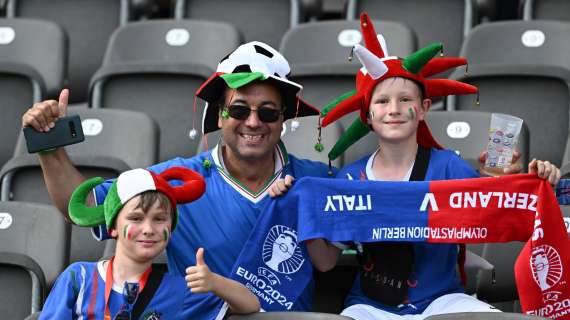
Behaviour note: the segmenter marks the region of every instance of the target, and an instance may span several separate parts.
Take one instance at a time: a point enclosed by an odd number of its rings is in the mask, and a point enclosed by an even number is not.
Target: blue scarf
[[[564,227],[554,195],[548,183],[531,175],[514,175],[505,177],[439,181],[401,182],[357,181],[306,177],[298,180],[287,194],[270,202],[261,215],[232,272],[231,277],[242,283],[258,296],[265,311],[283,311],[295,309],[297,299],[311,280],[313,270],[303,241],[316,238],[325,238],[331,241],[411,241],[445,243],[473,243],[519,241],[527,241],[535,233],[537,211],[542,207],[541,215],[557,218],[548,227],[558,234],[558,219]],[[555,246],[560,243],[550,243]]]

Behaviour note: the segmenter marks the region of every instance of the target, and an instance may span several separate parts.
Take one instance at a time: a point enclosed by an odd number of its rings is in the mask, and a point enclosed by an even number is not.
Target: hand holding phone
[[[31,127],[26,127],[23,129],[28,151],[30,153],[35,153],[40,151],[44,151],[84,141],[84,136],[81,123],[81,119],[77,114],[72,116],[64,117],[57,120],[49,131],[45,132],[41,132]]]

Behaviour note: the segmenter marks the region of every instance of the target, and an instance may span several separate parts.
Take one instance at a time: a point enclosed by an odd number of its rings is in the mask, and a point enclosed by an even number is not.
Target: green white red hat
[[[426,79],[429,77],[455,67],[468,64],[465,58],[451,57],[434,57],[443,50],[443,46],[440,42],[429,45],[404,58],[389,56],[383,37],[377,34],[367,13],[362,13],[360,18],[361,22],[361,28],[365,46],[355,45],[352,51],[363,65],[356,75],[356,89],[344,94],[326,106],[322,111],[323,120],[321,125],[324,127],[351,112],[359,111],[360,115],[344,133],[328,154],[329,159],[333,160],[341,154],[354,143],[371,131],[367,123],[367,116],[372,94],[376,85],[387,78],[400,77],[412,80],[420,86],[425,98],[441,97],[453,94],[475,94],[479,91],[475,86],[449,79]],[[418,124],[417,137],[418,144],[424,147],[442,148],[434,139],[426,123],[422,120]]]
[[[71,197],[68,207],[69,216],[74,223],[83,227],[93,227],[105,223],[108,229],[112,228],[115,219],[122,207],[132,198],[146,191],[157,191],[166,195],[169,199],[172,207],[175,212],[172,228],[173,231],[178,221],[177,204],[192,202],[200,197],[205,191],[205,182],[203,177],[195,171],[181,167],[172,167],[158,175],[146,169],[135,169],[123,172],[112,184],[102,205],[87,208],[85,201],[93,189],[105,180],[99,176],[87,180],[77,187]],[[168,181],[181,180],[183,185],[177,186],[171,186]]]
[[[256,81],[261,81],[272,84],[280,90],[285,108],[284,115],[284,120],[311,115],[319,115],[320,111],[303,100],[300,96],[302,89],[301,85],[287,79],[290,73],[290,67],[288,62],[277,50],[262,42],[254,41],[242,45],[221,60],[215,73],[200,86],[195,95],[207,102],[203,115],[202,128],[203,134],[218,130],[218,111],[216,107],[212,107],[213,103],[219,100],[226,87],[236,89]]]

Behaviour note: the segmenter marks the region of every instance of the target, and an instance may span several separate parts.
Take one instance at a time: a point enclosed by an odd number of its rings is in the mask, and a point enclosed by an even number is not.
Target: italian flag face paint
[[[165,242],[169,242],[168,241],[170,237],[170,230],[168,228],[164,228],[163,231],[163,238]]]
[[[125,225],[123,231],[123,235],[125,239],[132,240],[132,236],[134,227],[130,224],[126,224],[128,225]]]
[[[411,120],[415,120],[417,112],[417,110],[416,106],[412,106],[414,107],[409,107],[408,110],[408,116],[410,119]]]

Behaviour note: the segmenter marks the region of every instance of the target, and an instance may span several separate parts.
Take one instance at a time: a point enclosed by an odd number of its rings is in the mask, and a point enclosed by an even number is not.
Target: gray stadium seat
[[[145,112],[158,122],[161,133],[159,160],[163,161],[178,156],[189,157],[195,154],[199,139],[191,140],[188,136],[194,121],[197,132],[201,132],[201,125],[203,102],[198,99],[196,112],[192,111],[195,91],[214,71],[220,59],[238,46],[240,41],[237,31],[228,24],[214,22],[179,20],[154,20],[129,24],[117,30],[111,38],[102,67],[97,72],[92,79],[90,93],[90,106],[94,108],[126,109]]]
[[[348,0],[347,9],[347,19],[358,19],[361,12],[367,11],[371,18],[381,20],[393,20],[404,23],[412,28],[417,34],[420,48],[434,42],[443,42],[445,54],[449,56],[457,56],[464,38],[477,20],[477,7],[474,0],[434,0],[430,1],[420,0]]]
[[[523,20],[549,20],[570,21],[570,2],[566,0],[522,0],[523,4]]]
[[[0,119],[0,126],[2,134],[0,136],[0,166],[7,161],[12,153],[21,124],[21,116],[32,104],[45,98],[47,92],[52,92],[62,87],[65,77],[66,38],[62,29],[54,23],[27,19],[0,19],[0,103],[2,115]]]
[[[356,73],[361,66],[357,59],[348,62],[348,57],[354,44],[361,43],[360,21],[326,21],[299,25],[286,33],[280,45],[280,51],[289,60],[292,69],[290,78],[304,86],[302,96],[319,109],[342,94],[353,89],[355,85],[354,81]],[[384,36],[388,45],[389,55],[405,56],[415,51],[417,47],[414,33],[404,25],[388,21],[374,21],[376,31]]]
[[[227,320],[287,320],[291,319],[308,320],[350,320],[351,318],[334,314],[322,313],[298,312],[262,312],[249,315],[231,315]]]
[[[302,95],[308,101],[321,110],[325,105],[342,94],[355,88],[355,75],[361,64],[357,61],[348,62],[348,57],[351,49],[354,44],[361,42],[360,25],[358,21],[327,21],[300,25],[288,31],[281,42],[280,50],[291,63],[292,71],[291,79],[303,85]],[[374,21],[376,31],[385,37],[390,55],[405,56],[413,52],[417,49],[415,34],[407,27],[399,23],[387,21]],[[371,134],[355,144],[351,150],[356,150],[356,154],[363,154],[373,151],[377,143]],[[357,114],[350,114],[339,121],[345,130],[355,118]],[[356,160],[351,153],[339,158],[340,164],[348,164]]]
[[[20,254],[0,252],[0,311],[5,318],[10,319],[22,319],[32,312],[39,311],[45,297],[46,285],[44,276],[41,267],[32,259],[24,254]]]
[[[516,313],[508,313],[486,312],[466,312],[464,313],[457,313],[437,315],[427,317],[425,320],[534,320],[547,319],[541,317],[529,315],[525,315]]]
[[[67,247],[69,243],[70,228],[56,208],[50,205],[13,201],[0,201],[0,219],[3,219],[2,225],[11,219],[11,224],[6,228],[0,229],[0,252],[7,252],[24,254],[28,256],[38,263],[44,272],[46,283],[51,285],[67,265],[68,261],[67,256]]]
[[[470,111],[451,111],[449,112],[428,112],[426,120],[434,137],[444,148],[456,151],[461,157],[472,165],[475,169],[479,169],[478,155],[486,149],[489,136],[489,129],[492,112]],[[523,123],[523,127],[521,131],[516,149],[521,153],[520,163],[522,164],[525,172],[528,163],[529,141],[529,134],[527,126]]]
[[[145,168],[158,162],[159,128],[155,121],[145,113],[127,110],[107,109],[96,109],[69,107],[68,111],[69,115],[79,115],[82,121],[82,126],[86,141],[65,147],[69,155],[96,156],[106,156],[116,158],[124,162],[131,168]],[[14,151],[14,157],[28,155],[24,138],[21,134]]]
[[[288,153],[295,155],[297,158],[306,159],[328,163],[328,159],[327,154],[339,138],[343,130],[340,124],[334,123],[322,129],[321,135],[322,139],[321,142],[325,149],[321,152],[317,152],[314,147],[317,142],[318,130],[318,116],[304,117],[298,119],[300,126],[293,132],[290,125],[294,119],[289,120],[284,123],[284,131],[282,131],[282,139],[287,149]],[[340,168],[341,164],[339,158],[331,163],[335,167]]]
[[[246,42],[253,41],[262,41],[274,47],[278,46],[280,40],[285,32],[290,28],[294,27],[304,20],[304,14],[302,9],[300,0],[280,0],[276,1],[258,0],[242,0],[238,1],[224,0],[176,0],[175,7],[175,17],[178,19],[195,19],[226,22],[231,24],[238,28],[241,33],[244,37]]]
[[[478,86],[480,94],[480,106],[476,105],[473,97],[468,96],[450,97],[448,105],[449,110],[474,110],[506,113],[522,118],[528,125],[530,136],[530,158],[535,158],[548,160],[559,166],[561,165],[569,128],[568,114],[570,105],[570,93],[568,85],[570,81],[570,59],[559,52],[567,52],[570,41],[570,24],[553,21],[511,21],[485,24],[475,27],[467,39],[462,49],[461,55],[467,57],[470,63],[468,75],[456,70],[451,77]]]
[[[156,162],[157,158],[158,129],[155,123],[146,114],[124,110],[80,109],[69,109],[69,114],[79,114],[83,121],[86,139],[83,143],[66,147],[72,161],[86,177],[99,176],[110,178],[115,177],[122,172],[134,167],[146,167]],[[24,201],[44,203],[51,203],[43,180],[43,176],[36,155],[25,154],[24,140],[21,136],[14,156],[0,171],[1,185],[1,199],[5,201]],[[93,260],[100,258],[105,244],[98,243],[92,238],[90,230],[73,226],[72,231],[70,257],[70,261]]]
[[[15,17],[36,18],[56,22],[65,29],[69,37],[69,52],[68,56],[69,86],[71,91],[70,98],[71,102],[85,101],[90,77],[100,65],[108,39],[113,30],[129,20],[129,0],[83,0],[79,1],[69,0],[7,0],[7,17]]]

